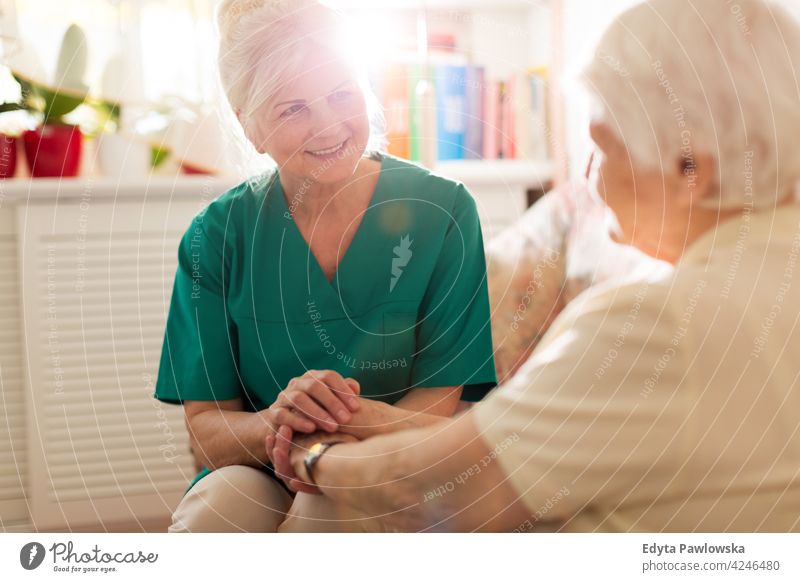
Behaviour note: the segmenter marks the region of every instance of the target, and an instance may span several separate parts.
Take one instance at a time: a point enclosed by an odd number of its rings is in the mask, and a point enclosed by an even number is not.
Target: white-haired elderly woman
[[[353,435],[358,438],[439,422],[455,412],[461,400],[480,400],[495,384],[484,252],[475,202],[463,185],[437,176],[416,165],[370,149],[369,93],[361,72],[349,54],[341,15],[313,0],[226,0],[219,9],[221,81],[246,135],[258,151],[269,156],[278,168],[224,192],[194,219],[182,240],[155,395],[161,401],[183,404],[193,449],[204,465],[174,513],[170,531],[333,531],[361,529],[358,513],[323,498],[290,490],[276,477],[265,448],[265,437],[278,431]]]
[[[800,366],[800,303],[797,291],[800,268],[800,208],[794,192],[800,175],[800,25],[775,2],[764,0],[650,0],[620,15],[605,33],[583,79],[599,105],[590,132],[598,148],[593,183],[618,216],[618,238],[674,265],[674,270],[659,277],[609,282],[588,290],[568,305],[518,372],[465,414],[441,424],[352,443],[339,436],[298,438],[287,452],[300,480],[314,484],[327,497],[382,517],[378,522],[385,529],[620,531],[800,531]],[[272,445],[278,471],[286,461],[286,443],[280,438]],[[334,443],[320,455],[318,442]]]

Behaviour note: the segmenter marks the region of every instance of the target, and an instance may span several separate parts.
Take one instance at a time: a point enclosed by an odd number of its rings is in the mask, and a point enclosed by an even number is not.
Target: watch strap
[[[304,464],[309,481],[313,484],[316,484],[313,475],[313,471],[314,467],[325,452],[332,447],[336,443],[318,443],[310,448],[304,460]]]

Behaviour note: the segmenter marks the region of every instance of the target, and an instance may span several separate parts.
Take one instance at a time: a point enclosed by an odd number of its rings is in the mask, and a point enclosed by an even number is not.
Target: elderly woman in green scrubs
[[[161,401],[183,405],[193,449],[204,464],[174,514],[170,531],[345,531],[365,529],[364,516],[322,497],[291,490],[274,474],[264,441],[280,429],[287,435],[324,431],[344,433],[359,439],[416,426],[428,426],[454,414],[461,401],[478,401],[496,384],[482,237],[474,200],[462,185],[370,148],[371,135],[365,84],[344,50],[340,15],[312,0],[294,2],[228,0],[220,7],[220,75],[229,100],[250,142],[278,166],[223,193],[196,216],[182,239],[155,395]]]

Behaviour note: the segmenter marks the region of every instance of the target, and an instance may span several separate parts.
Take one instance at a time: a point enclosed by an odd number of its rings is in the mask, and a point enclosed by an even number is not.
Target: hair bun
[[[236,25],[243,15],[253,12],[263,7],[266,0],[224,0],[218,8],[218,14],[217,19],[221,36],[224,37],[228,35],[232,28]]]

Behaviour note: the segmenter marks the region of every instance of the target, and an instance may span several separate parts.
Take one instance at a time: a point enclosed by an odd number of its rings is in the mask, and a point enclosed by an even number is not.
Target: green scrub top
[[[312,369],[330,369],[360,382],[362,396],[394,404],[411,389],[464,385],[462,400],[477,401],[496,385],[483,240],[475,202],[462,184],[439,177],[416,165],[385,154],[374,154],[381,163],[381,171],[368,208],[331,281],[326,278],[289,212],[300,200],[302,191],[288,203],[275,170],[231,188],[208,205],[193,220],[178,246],[178,263],[154,396],[163,402],[179,404],[186,400],[223,400],[241,397],[246,410],[258,411],[271,405],[290,380]],[[209,471],[205,469],[191,483],[189,488]]]

